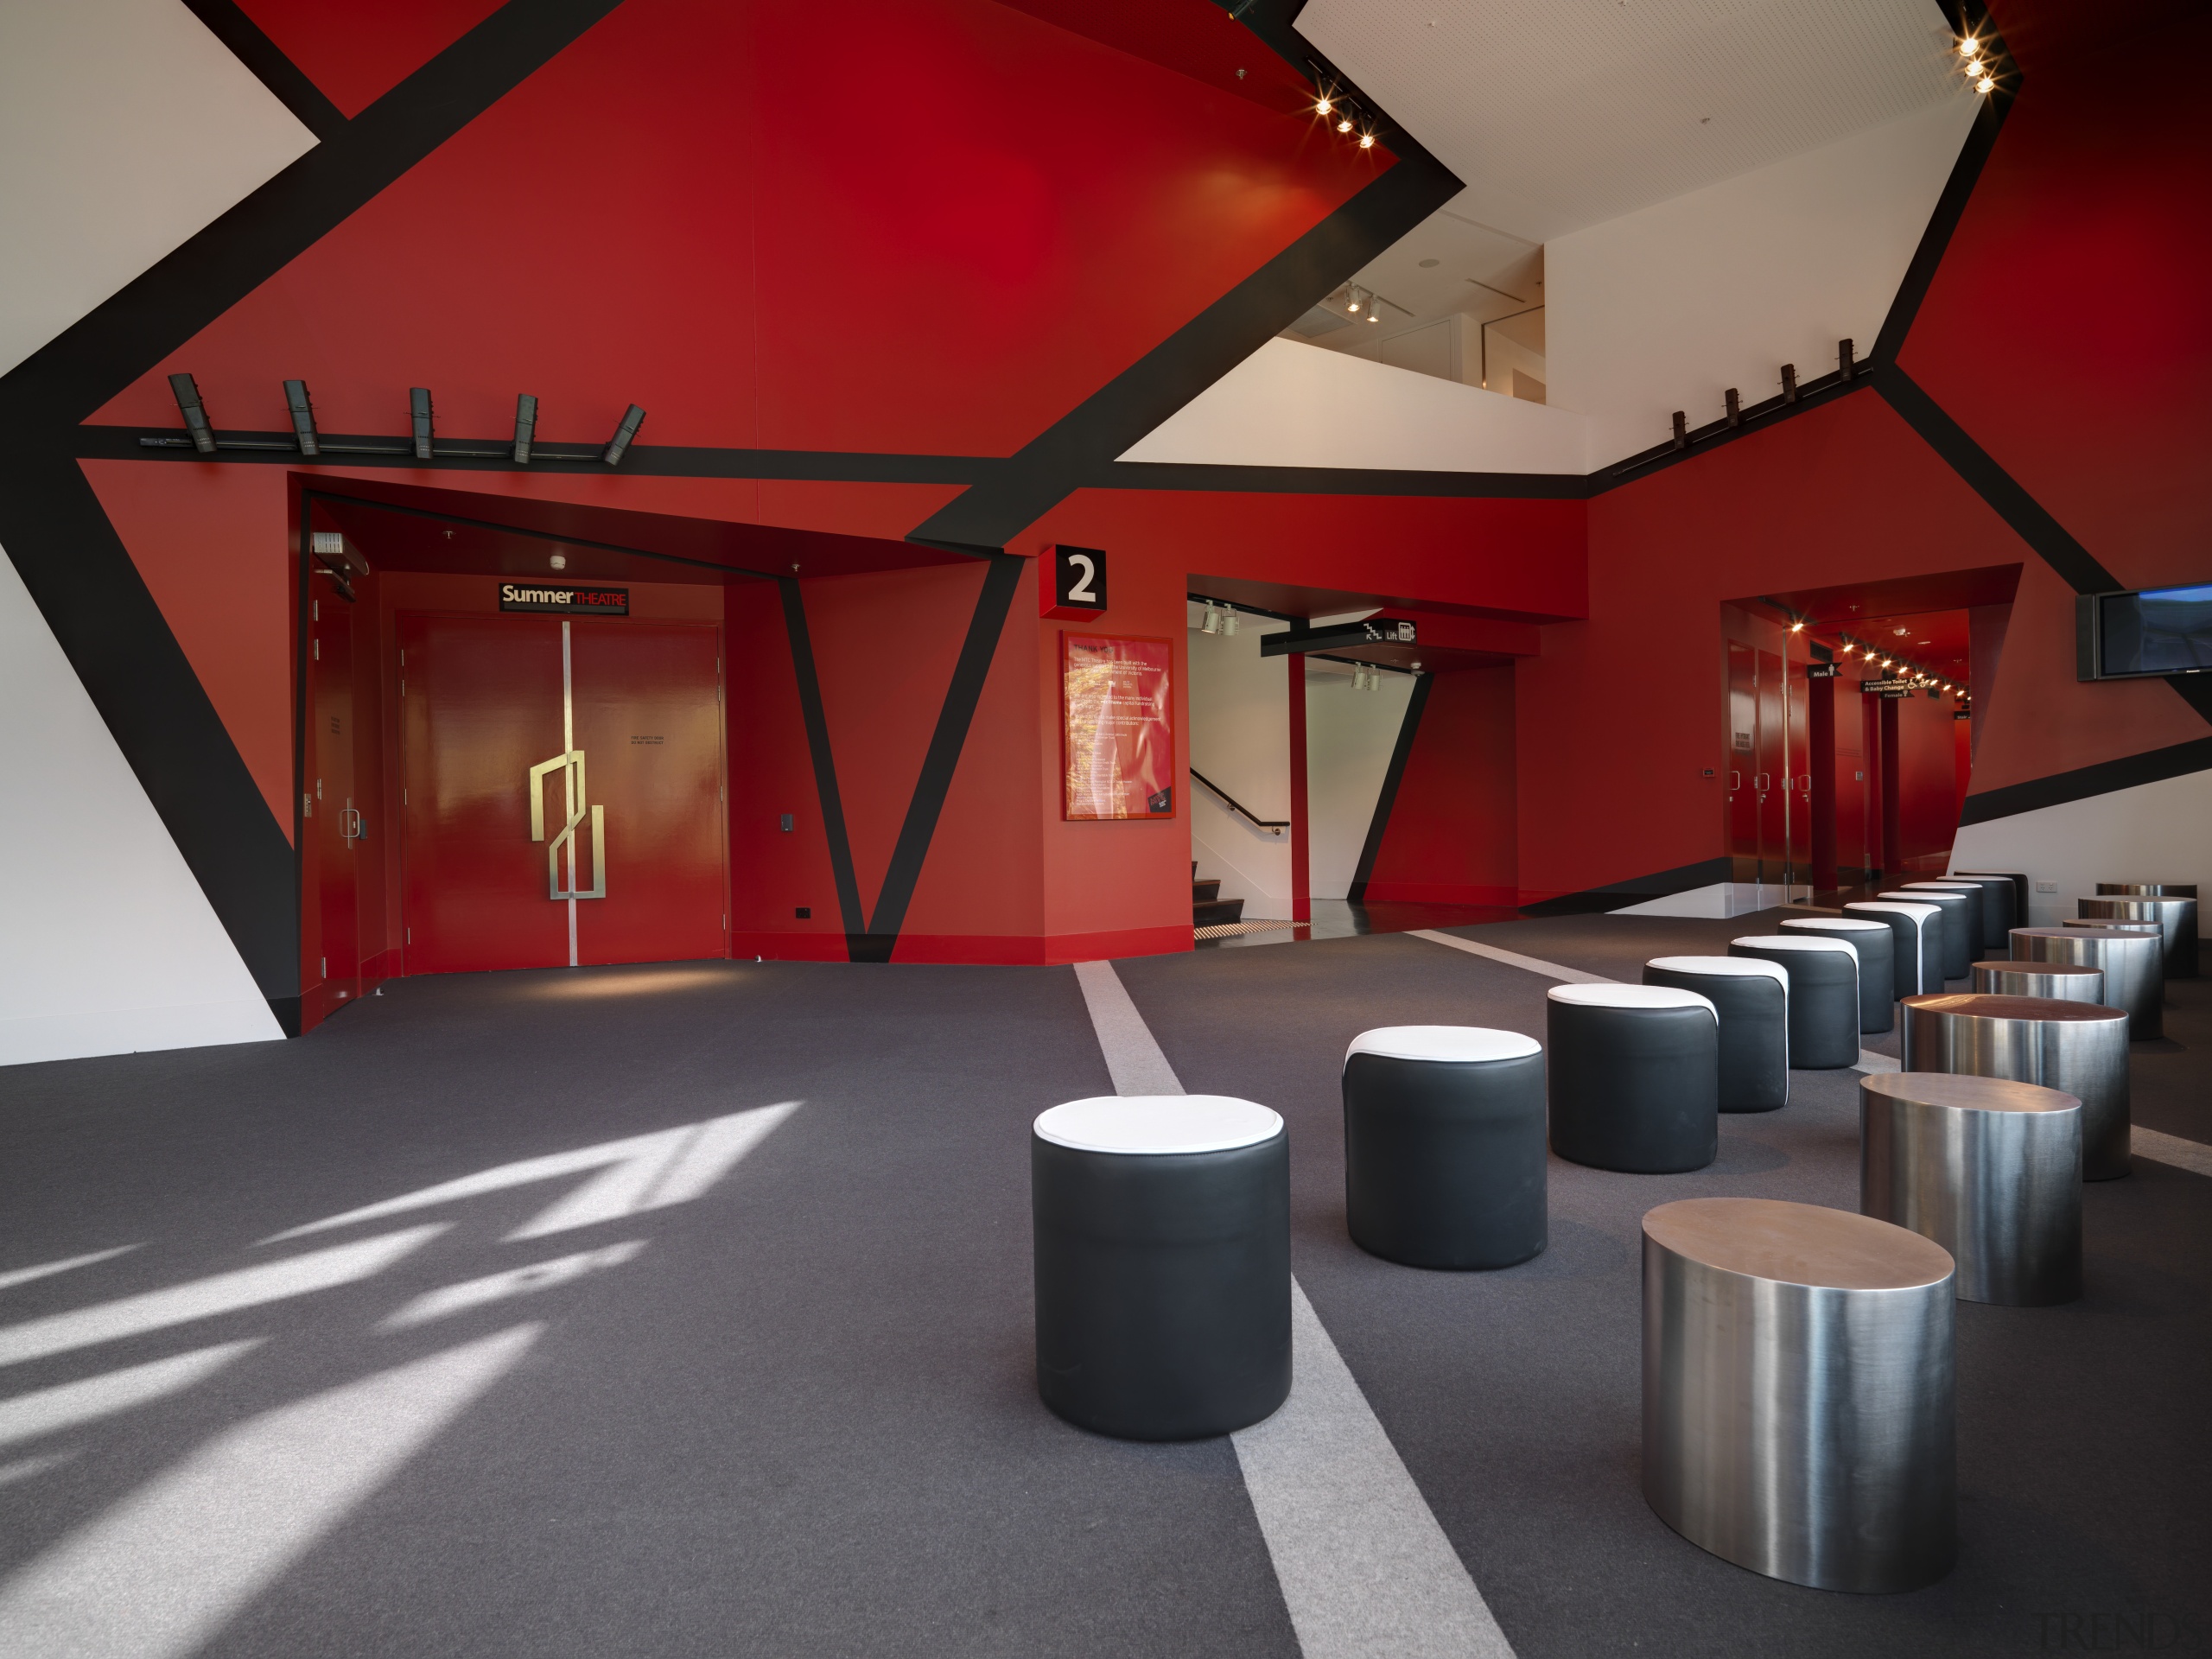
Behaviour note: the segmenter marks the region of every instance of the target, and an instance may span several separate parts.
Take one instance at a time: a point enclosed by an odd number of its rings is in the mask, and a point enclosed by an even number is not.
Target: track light
[[[430,391],[425,387],[410,388],[410,397],[413,454],[418,460],[431,460],[434,454],[433,410]]]
[[[1336,130],[1340,133],[1348,133],[1353,130],[1354,124],[1349,117],[1340,117],[1336,124]]]
[[[1233,637],[1239,632],[1240,621],[1239,613],[1232,607],[1224,607],[1220,631],[1224,636]]]
[[[512,459],[517,464],[526,465],[530,461],[537,411],[537,400],[533,395],[518,394],[512,446]]]
[[[1376,134],[1371,130],[1362,134],[1358,147],[1363,149],[1372,148],[1376,142]]]
[[[1969,35],[1961,39],[1958,44],[1958,51],[1962,57],[1971,58],[1979,54],[1980,42],[1976,37]]]
[[[1804,631],[1805,625],[1802,620],[1792,622],[1790,631],[1793,634],[1801,633]]]
[[[283,382],[289,416],[301,455],[312,457],[320,454],[309,397],[304,380],[292,379]]]
[[[1325,116],[1330,113],[1333,106],[1333,99],[1325,92],[1317,100],[1315,106],[1316,112]]]
[[[1986,95],[1992,92],[1996,83],[1993,77],[1985,73],[1975,84],[1974,89],[1979,93]]]
[[[637,433],[646,414],[642,407],[633,404],[629,406],[601,459],[610,467],[619,464]]]
[[[217,450],[214,436],[194,378],[190,373],[173,373],[168,378],[196,451],[203,454],[213,454]]]
[[[1212,601],[1205,601],[1199,631],[1205,635],[1217,635],[1220,631],[1218,614]]]

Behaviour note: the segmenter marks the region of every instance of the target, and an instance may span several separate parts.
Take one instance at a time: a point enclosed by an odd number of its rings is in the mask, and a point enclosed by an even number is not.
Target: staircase
[[[1194,926],[1201,928],[1241,921],[1244,901],[1241,899],[1223,899],[1219,896],[1220,879],[1198,880],[1197,876],[1197,861],[1192,863]]]

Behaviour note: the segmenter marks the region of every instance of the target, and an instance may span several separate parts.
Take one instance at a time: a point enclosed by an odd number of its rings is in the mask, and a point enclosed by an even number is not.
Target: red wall
[[[1366,891],[1368,901],[1422,901],[1477,906],[1512,906],[1518,901],[1515,670],[1499,666],[1434,674]]]

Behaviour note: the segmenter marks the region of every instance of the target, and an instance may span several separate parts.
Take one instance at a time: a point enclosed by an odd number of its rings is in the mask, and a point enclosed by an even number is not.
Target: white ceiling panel
[[[1923,110],[1962,93],[1948,26],[1933,0],[1311,0],[1296,20],[1300,30],[1468,185],[1450,212],[1503,234],[1538,244]]]
[[[313,135],[177,0],[0,0],[0,373],[10,369],[162,258],[314,145]]]

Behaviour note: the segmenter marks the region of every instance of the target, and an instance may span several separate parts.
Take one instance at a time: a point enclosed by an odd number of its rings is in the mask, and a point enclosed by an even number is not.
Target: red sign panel
[[[1166,639],[1096,636],[1063,633],[1064,817],[1071,820],[1173,818],[1175,767],[1171,689],[1173,645]]]

